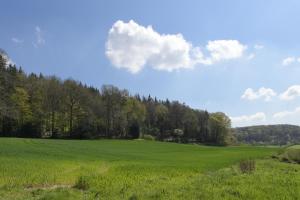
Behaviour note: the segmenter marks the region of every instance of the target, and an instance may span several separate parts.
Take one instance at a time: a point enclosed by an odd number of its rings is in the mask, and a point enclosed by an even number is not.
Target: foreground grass
[[[279,197],[283,199],[294,199],[298,196],[300,178],[298,174],[299,166],[279,162],[271,160],[259,160],[257,166],[257,170],[252,174],[241,174],[235,165],[240,160],[250,158],[260,158],[270,156],[277,148],[249,147],[213,147],[142,141],[103,140],[97,141],[49,140],[0,138],[0,199],[273,199]]]

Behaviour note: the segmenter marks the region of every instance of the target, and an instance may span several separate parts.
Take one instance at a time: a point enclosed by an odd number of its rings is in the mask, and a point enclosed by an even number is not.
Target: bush
[[[180,137],[184,135],[184,131],[181,129],[174,129],[173,131],[173,135],[177,137]]]
[[[290,148],[290,149],[288,148],[284,153],[279,156],[280,160],[286,162],[296,163],[300,164],[300,149],[296,149]]]
[[[80,176],[77,181],[75,185],[73,186],[76,188],[81,190],[85,190],[89,189],[89,186],[91,185],[89,185],[87,177],[83,176]]]
[[[151,135],[145,134],[140,138],[145,140],[154,141],[155,139],[155,137]]]
[[[253,160],[242,160],[244,161],[240,161],[239,166],[242,173],[251,173],[251,172],[255,171],[255,161]]]
[[[148,128],[143,128],[143,131],[141,132],[147,133],[149,135],[155,136],[159,136],[160,132],[160,130],[159,129],[155,127],[149,127],[151,128],[146,127]]]

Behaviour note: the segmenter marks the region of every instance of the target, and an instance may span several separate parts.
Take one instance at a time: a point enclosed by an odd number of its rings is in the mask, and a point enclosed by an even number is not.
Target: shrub
[[[184,131],[181,129],[174,129],[173,131],[173,135],[177,137],[180,137],[184,135]]]
[[[300,149],[294,149],[290,148],[290,149],[288,148],[282,155],[281,153],[280,159],[281,161],[288,162],[292,162],[300,164]]]
[[[89,189],[89,186],[91,185],[89,185],[87,177],[83,176],[80,176],[77,181],[75,185],[73,186],[76,188],[81,190],[85,190]]]
[[[143,132],[153,136],[159,136],[160,132],[161,131],[157,128],[155,127],[151,127],[149,128],[143,128]]]
[[[250,173],[254,171],[255,169],[255,160],[242,160],[244,161],[240,161],[239,166],[242,173]]]
[[[145,134],[141,137],[141,139],[153,141],[155,140],[155,137],[151,135]]]

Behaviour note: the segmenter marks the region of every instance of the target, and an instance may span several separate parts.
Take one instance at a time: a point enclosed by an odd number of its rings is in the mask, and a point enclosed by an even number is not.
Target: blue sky
[[[300,14],[300,1],[263,1],[259,0],[243,1],[236,0],[184,1],[137,1],[105,1],[53,0],[49,1],[29,0],[25,1],[9,0],[2,0],[0,10],[0,47],[6,51],[15,64],[21,65],[26,72],[43,73],[47,75],[56,75],[62,78],[72,78],[97,87],[106,84],[112,84],[127,89],[133,94],[137,93],[155,96],[162,99],[180,100],[194,108],[205,109],[212,112],[223,111],[232,118],[233,126],[282,123],[300,124],[300,59],[300,36]]]

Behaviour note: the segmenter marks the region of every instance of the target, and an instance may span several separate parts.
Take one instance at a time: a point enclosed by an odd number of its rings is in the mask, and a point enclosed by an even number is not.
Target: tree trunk
[[[71,136],[73,129],[72,130],[73,126],[73,106],[75,105],[71,104],[70,107],[70,112],[69,127],[69,132],[70,136]]]
[[[54,136],[54,130],[55,122],[54,124],[55,117],[55,113],[53,110],[51,113],[51,135]]]

